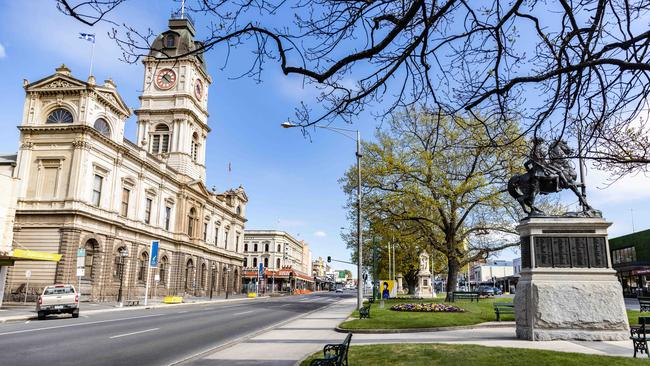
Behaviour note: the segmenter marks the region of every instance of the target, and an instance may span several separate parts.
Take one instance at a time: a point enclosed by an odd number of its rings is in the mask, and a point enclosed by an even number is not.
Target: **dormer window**
[[[58,108],[49,114],[47,118],[46,123],[51,124],[65,124],[73,122],[73,117],[71,113],[67,110],[62,108]]]
[[[166,124],[162,124],[162,123],[155,126],[154,132],[151,139],[151,153],[155,154],[164,153],[168,153],[169,149],[170,132],[169,128]]]
[[[100,118],[95,121],[94,126],[94,127],[98,132],[107,137],[110,137],[111,131],[110,132],[110,127],[108,123],[105,119],[101,118]]]
[[[168,48],[174,48],[175,46],[175,38],[173,34],[168,34],[170,35],[165,36],[165,47]]]

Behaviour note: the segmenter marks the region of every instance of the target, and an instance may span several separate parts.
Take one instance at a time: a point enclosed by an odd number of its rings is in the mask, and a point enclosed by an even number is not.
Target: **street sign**
[[[151,268],[156,268],[157,266],[158,261],[158,257],[159,241],[152,241],[151,246],[151,254],[149,266]]]
[[[155,274],[154,281],[156,282],[160,282],[160,276],[159,274]]]
[[[76,274],[79,278],[85,276],[85,262],[86,252],[84,248],[78,248],[77,253],[77,259]]]
[[[25,277],[29,279],[30,278],[32,273],[31,274],[31,270],[27,270],[25,273]]]

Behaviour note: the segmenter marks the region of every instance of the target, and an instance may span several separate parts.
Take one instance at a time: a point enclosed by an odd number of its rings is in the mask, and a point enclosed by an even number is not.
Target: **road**
[[[254,300],[234,303],[191,305],[157,309],[121,311],[84,315],[82,306],[81,317],[75,320],[68,316],[53,317],[40,321],[5,323],[0,326],[0,352],[3,365],[167,365],[176,363],[211,349],[295,317],[322,308],[350,294],[321,293],[317,294]]]

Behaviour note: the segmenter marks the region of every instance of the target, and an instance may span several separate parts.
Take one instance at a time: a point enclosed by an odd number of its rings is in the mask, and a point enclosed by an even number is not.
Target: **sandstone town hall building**
[[[17,262],[9,271],[6,290],[15,292],[25,284],[25,272],[31,270],[30,287],[37,289],[53,283],[79,283],[76,274],[77,248],[86,248],[85,275],[81,281],[81,295],[96,301],[115,301],[122,282],[125,298],[142,297],[146,278],[150,278],[151,293],[159,295],[206,296],[212,286],[214,294],[240,291],[243,259],[243,242],[247,197],[242,187],[219,193],[206,188],[206,142],[210,129],[208,125],[208,90],[211,80],[201,53],[178,57],[200,47],[191,20],[174,18],[169,20],[169,29],[158,36],[144,61],[144,80],[139,109],[133,111],[137,117],[137,136],[133,143],[124,136],[125,122],[132,112],[123,101],[111,79],[99,84],[92,76],[85,81],[75,78],[64,64],[53,74],[35,82],[25,81],[26,96],[20,132],[17,172],[20,181],[14,231],[14,247],[63,254],[59,263],[33,262]],[[159,265],[148,277],[149,242],[160,239]],[[177,58],[161,61],[163,54]]]

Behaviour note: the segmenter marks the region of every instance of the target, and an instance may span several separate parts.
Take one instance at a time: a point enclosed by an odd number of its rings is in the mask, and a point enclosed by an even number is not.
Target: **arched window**
[[[119,281],[121,278],[123,274],[125,267],[127,258],[124,256],[122,256],[122,253],[126,251],[126,247],[120,247],[117,251],[114,258],[113,277],[114,279]]]
[[[246,267],[248,266],[248,258],[245,257],[243,260],[243,266]]]
[[[281,246],[279,243],[277,247],[277,252],[281,252]]]
[[[206,287],[207,269],[206,265],[204,262],[201,266],[200,279],[200,285],[201,289],[205,289]]]
[[[267,242],[265,245],[265,252],[269,252],[269,245]]]
[[[199,140],[198,135],[195,131],[192,136],[191,148],[191,152],[192,160],[195,162],[199,161],[198,160],[198,150]]]
[[[193,237],[195,233],[194,232],[196,223],[198,219],[197,220],[196,213],[196,209],[192,207],[189,212],[188,219],[187,234],[191,237]]]
[[[237,215],[241,215],[241,206],[237,206],[236,211]]]
[[[107,137],[110,137],[111,133],[110,126],[106,120],[102,118],[98,118],[94,123],[94,127],[98,132]]]
[[[160,259],[159,266],[159,270],[160,284],[166,284],[166,280],[168,271],[168,259],[165,255]]]
[[[145,250],[145,252],[142,252],[142,253],[138,259],[138,267],[137,278],[139,282],[144,282],[146,279],[146,273],[148,265],[148,254]]]
[[[162,123],[155,126],[154,131],[151,136],[151,145],[150,149],[153,154],[165,153],[169,152],[170,130],[166,124],[162,124]]]
[[[268,258],[264,258],[264,268],[268,268],[269,260]]]
[[[276,261],[276,269],[280,269],[281,265],[281,262],[280,258],[277,258]]]
[[[194,267],[192,259],[190,259],[186,262],[185,275],[185,289],[189,289],[193,288],[193,273]]]
[[[253,267],[257,267],[257,258],[255,258],[257,257],[253,258]]]
[[[254,244],[254,252],[257,252],[258,250],[258,244]]]
[[[248,252],[248,245],[246,242],[244,245],[244,252]]]
[[[85,249],[86,255],[84,259],[84,269],[85,267],[84,278],[92,280],[93,276],[93,266],[94,250],[96,242],[92,239],[86,242],[84,247]]]
[[[58,108],[49,114],[47,118],[46,123],[51,124],[72,123],[73,121],[73,117],[71,113],[67,110],[62,108]]]
[[[169,35],[165,36],[165,47],[167,48],[171,48],[175,47],[175,38],[173,34],[167,34]]]

